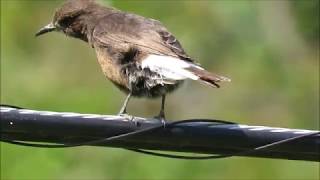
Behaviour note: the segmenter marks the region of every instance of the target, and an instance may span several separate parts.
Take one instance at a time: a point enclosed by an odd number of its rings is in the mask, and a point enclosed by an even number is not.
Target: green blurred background
[[[212,89],[195,82],[188,82],[178,91],[169,96],[166,106],[166,111],[168,119],[212,118],[229,120],[244,124],[309,129],[319,129],[319,0],[283,1],[185,1],[181,0],[171,1],[127,1],[105,0],[104,4],[162,21],[168,28],[179,39],[190,56],[198,60],[206,69],[232,78],[232,83],[225,83],[221,89]],[[52,33],[36,39],[34,35],[38,29],[49,22],[55,9],[63,1],[17,0],[1,0],[1,103],[11,104],[34,109],[57,111],[70,111],[88,113],[117,114],[125,96],[105,79],[99,67],[93,50],[86,44],[78,40],[67,38],[63,34]],[[1,143],[1,179],[218,179],[319,179],[319,163],[296,161],[236,157],[227,159],[198,161],[164,159],[130,152],[120,149],[89,147],[84,147],[65,149],[42,149],[16,146]],[[127,110],[132,114],[147,117],[155,115],[159,110],[160,100],[132,99]]]

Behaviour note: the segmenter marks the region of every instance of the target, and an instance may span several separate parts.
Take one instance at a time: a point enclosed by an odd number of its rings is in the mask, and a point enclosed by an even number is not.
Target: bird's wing
[[[133,14],[118,12],[107,16],[101,19],[94,29],[92,36],[95,42],[97,42],[103,45],[122,46],[133,46],[137,47],[147,53],[154,54],[176,57],[187,61],[192,62],[192,59],[186,54],[178,40],[158,21],[151,19],[145,18],[141,16]]]
[[[186,61],[193,62],[193,61],[186,53],[182,47],[179,41],[175,38],[173,34],[170,33],[167,29],[163,28],[162,28],[156,32],[160,33],[159,34],[162,40],[161,43],[162,43],[168,48],[172,51],[182,59]]]

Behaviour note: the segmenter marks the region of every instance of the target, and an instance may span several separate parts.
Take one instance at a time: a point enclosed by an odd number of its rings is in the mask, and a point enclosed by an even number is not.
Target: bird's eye
[[[59,25],[62,27],[68,27],[74,22],[75,18],[76,17],[66,17],[64,18],[59,21]]]

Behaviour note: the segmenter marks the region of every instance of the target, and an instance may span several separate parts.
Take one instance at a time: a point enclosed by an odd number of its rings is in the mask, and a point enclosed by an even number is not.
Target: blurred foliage
[[[232,78],[232,82],[224,84],[221,89],[212,89],[193,82],[186,83],[179,91],[169,96],[167,104],[167,117],[171,119],[201,118],[224,119],[246,124],[308,129],[319,129],[319,0],[275,1],[212,1],[178,0],[168,1],[126,0],[128,1],[111,0],[104,3],[126,11],[161,20],[180,40],[188,53],[209,70]],[[43,110],[114,114],[120,109],[124,96],[111,83],[105,80],[96,61],[94,51],[84,43],[74,39],[68,39],[62,34],[54,33],[35,39],[34,33],[51,20],[54,9],[60,5],[62,1],[1,0],[1,103]],[[40,149],[15,146],[1,143],[1,179],[319,179],[319,164],[307,162],[248,158],[233,158],[220,160],[200,161],[174,160],[147,156],[118,149],[87,147],[64,149]],[[135,99],[129,103],[129,113],[140,116],[152,116],[158,112],[160,100]]]

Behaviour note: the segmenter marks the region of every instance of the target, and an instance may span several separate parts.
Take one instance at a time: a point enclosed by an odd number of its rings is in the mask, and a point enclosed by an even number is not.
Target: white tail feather
[[[181,60],[180,59],[168,56],[154,55],[148,55],[142,62],[142,68],[148,68],[152,71],[157,73],[165,79],[170,80],[182,80],[187,79],[198,80],[199,78],[198,76],[188,70],[187,69],[187,68],[194,67],[201,69],[203,69],[201,67],[191,63]]]

